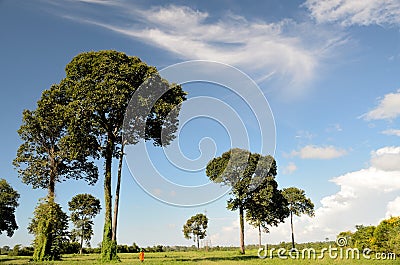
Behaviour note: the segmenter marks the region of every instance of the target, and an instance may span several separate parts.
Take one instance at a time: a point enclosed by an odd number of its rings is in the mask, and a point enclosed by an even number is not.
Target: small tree
[[[187,220],[186,224],[183,226],[183,230],[184,236],[186,239],[190,239],[193,237],[194,241],[197,242],[197,249],[199,249],[199,245],[200,239],[204,239],[206,235],[206,230],[208,226],[208,218],[203,214],[196,214],[196,215]]]
[[[311,217],[315,215],[314,209],[314,205],[310,199],[306,197],[305,192],[306,191],[293,187],[289,187],[291,188],[287,188],[283,189],[283,194],[288,202],[289,208],[291,225],[292,245],[292,249],[295,249],[294,233],[293,226],[293,214],[299,216],[303,214],[307,214]]]
[[[0,217],[1,215],[0,222],[0,236],[4,230],[8,237],[13,237],[14,231],[18,229],[18,226],[15,219],[15,210],[19,205],[18,200],[20,196],[17,191],[14,190],[5,179],[0,179]]]
[[[74,196],[68,204],[71,212],[71,220],[74,224],[77,229],[74,229],[72,233],[78,238],[80,238],[80,254],[82,254],[84,240],[88,244],[93,234],[93,228],[92,230],[93,223],[92,219],[101,211],[100,200],[89,194],[79,194]]]
[[[45,198],[39,203],[34,212],[34,216],[28,227],[28,232],[35,235],[34,244],[34,251],[33,258],[35,261],[52,260],[60,260],[63,243],[67,241],[68,217],[62,210],[59,204],[55,203],[53,199]]]

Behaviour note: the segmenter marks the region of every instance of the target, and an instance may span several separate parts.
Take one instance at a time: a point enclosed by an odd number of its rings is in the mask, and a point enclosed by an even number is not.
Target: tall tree
[[[245,210],[251,207],[251,203],[252,196],[265,187],[268,183],[268,177],[275,176],[276,174],[276,163],[272,156],[261,156],[260,154],[252,153],[246,150],[235,148],[224,153],[219,157],[212,159],[208,164],[206,170],[207,176],[213,181],[224,185],[228,185],[232,188],[230,192],[232,196],[227,203],[227,208],[230,210],[239,210],[240,232],[240,250],[242,254],[245,254],[244,234],[244,216]]]
[[[68,217],[62,210],[61,206],[54,201],[51,197],[46,197],[40,201],[34,212],[34,216],[29,225],[28,228],[29,233],[34,234],[35,238],[33,243],[34,249],[33,259],[36,261],[53,260],[59,260],[61,257],[61,250],[63,243],[67,241]]]
[[[307,214],[308,216],[313,217],[315,214],[314,209],[314,205],[311,200],[311,199],[306,197],[305,192],[304,190],[299,189],[295,187],[289,187],[291,188],[287,188],[283,189],[283,194],[287,201],[289,206],[290,217],[291,225],[292,247],[292,249],[295,249],[294,231],[293,226],[293,215],[295,215],[299,216],[303,214]]]
[[[78,238],[80,238],[80,254],[82,254],[83,246],[83,241],[89,242],[93,234],[93,228],[92,230],[93,223],[92,219],[100,212],[101,208],[99,199],[90,194],[78,194],[71,199],[68,203],[69,207],[69,211],[71,211],[71,220],[74,224],[77,229],[76,233]]]
[[[154,85],[162,86],[164,94],[153,104],[148,105],[150,94],[138,99],[136,106],[140,111],[146,110],[144,117],[133,115],[125,128],[123,128],[124,119],[129,101],[143,82],[153,76],[158,76],[156,68],[149,66],[136,57],[132,57],[118,51],[99,51],[79,54],[66,66],[66,77],[62,83],[68,90],[68,94],[71,98],[71,106],[75,111],[72,124],[81,124],[72,128],[71,131],[78,131],[77,136],[82,134],[90,136],[97,141],[98,153],[104,160],[104,197],[105,217],[102,247],[102,260],[107,261],[118,259],[116,252],[116,235],[113,236],[112,222],[111,181],[112,177],[111,173],[113,158],[118,156],[118,147],[122,144],[123,134],[127,144],[134,144],[141,139],[152,140],[155,145],[161,145],[168,144],[177,127],[177,119],[170,119],[168,123],[164,121],[174,108],[179,108],[179,104],[185,99],[186,93],[177,85],[170,85],[167,81],[160,78],[148,84],[143,89],[154,90]],[[145,122],[145,130],[140,130],[139,121]]]
[[[258,228],[259,248],[261,248],[261,231],[262,229],[265,233],[269,233],[269,227],[276,226],[289,216],[289,211],[287,201],[282,194],[282,192],[278,189],[278,185],[275,180],[275,176],[272,175],[265,178],[266,183],[260,184],[260,189],[256,190],[252,195],[248,203],[246,214],[246,220],[253,226]],[[272,171],[271,173],[276,173]]]
[[[200,240],[205,238],[206,234],[206,230],[208,226],[208,219],[205,215],[200,213],[193,216],[189,219],[187,221],[183,228],[184,237],[187,239],[191,239],[193,237],[194,241],[197,243],[197,247],[199,250],[199,244]]]
[[[67,129],[67,124],[71,117],[71,110],[68,105],[69,101],[67,97],[63,86],[58,85],[54,85],[49,89],[44,91],[40,99],[37,103],[37,107],[34,111],[26,110],[23,111],[23,123],[18,131],[23,142],[18,149],[16,157],[13,162],[14,166],[18,169],[18,174],[24,183],[31,185],[34,189],[39,188],[48,189],[48,194],[46,200],[48,206],[52,209],[58,207],[54,201],[55,195],[55,183],[70,179],[83,179],[93,185],[97,180],[98,174],[97,168],[92,161],[89,161],[89,156],[93,155],[92,141],[88,137],[81,135],[79,142],[73,143]],[[42,233],[32,230],[35,235],[35,253],[34,257],[39,259],[52,258],[58,258],[48,246],[54,246],[56,238],[51,233],[47,234],[42,234],[57,228],[50,227],[56,224],[51,222],[46,219],[38,218],[38,222],[43,222],[37,227],[47,227]],[[78,147],[81,152],[74,152]]]
[[[0,217],[1,215],[0,222],[0,236],[4,232],[6,232],[8,237],[13,237],[14,231],[18,229],[18,226],[16,222],[15,215],[15,210],[19,205],[18,200],[20,196],[18,192],[14,190],[8,182],[4,179],[0,179]]]

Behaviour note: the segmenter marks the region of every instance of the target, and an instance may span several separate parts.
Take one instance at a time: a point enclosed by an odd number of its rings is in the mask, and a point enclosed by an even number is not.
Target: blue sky
[[[300,242],[333,239],[338,232],[353,229],[355,224],[376,224],[382,219],[391,215],[400,215],[400,3],[395,0],[382,1],[324,0],[246,2],[229,0],[219,1],[108,1],[95,0],[74,1],[18,1],[2,0],[0,4],[0,50],[2,142],[0,177],[7,179],[21,195],[19,207],[16,212],[19,229],[12,238],[0,235],[0,245],[30,244],[32,236],[27,234],[27,225],[38,200],[46,191],[34,190],[21,182],[11,164],[20,142],[16,132],[20,125],[23,109],[33,109],[43,90],[64,78],[64,67],[77,53],[94,50],[113,49],[137,56],[159,69],[188,60],[210,60],[234,66],[245,73],[255,81],[268,101],[276,123],[276,144],[275,155],[278,165],[278,182],[280,187],[296,186],[304,189],[316,205],[316,215],[313,219],[305,217],[295,219],[296,239]],[[158,201],[142,190],[125,166],[123,176],[118,241],[125,244],[137,243],[142,246],[158,244],[175,245],[191,245],[192,241],[185,240],[180,229],[190,216],[205,211],[210,219],[209,238],[213,245],[239,245],[238,213],[225,210],[227,196],[208,204],[195,207],[176,207]],[[227,139],[233,134],[211,119],[194,119],[183,127],[178,139],[183,155],[194,160],[200,156],[199,143],[204,143],[219,155],[230,147]],[[258,151],[260,141],[269,142],[253,130],[249,109],[232,96],[232,92],[220,86],[201,83],[184,84],[190,99],[205,97],[219,99],[237,110],[248,131],[247,139],[252,151]],[[77,193],[89,192],[102,199],[102,177],[93,188],[82,182],[69,181],[56,185],[57,200],[67,212],[67,202]],[[263,238],[269,242],[289,241],[291,237],[287,221]],[[95,220],[95,231],[92,246],[102,241],[103,211]],[[195,185],[206,182],[204,171],[199,170],[180,184]],[[246,243],[257,243],[257,232],[246,225]],[[164,167],[157,167],[167,175],[171,172],[166,162]],[[149,149],[158,162],[157,149]],[[174,181],[188,172],[182,171]],[[214,139],[201,141],[206,137]]]

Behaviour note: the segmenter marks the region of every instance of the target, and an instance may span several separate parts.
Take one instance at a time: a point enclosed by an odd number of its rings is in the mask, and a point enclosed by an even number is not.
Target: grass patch
[[[370,261],[361,257],[360,260],[332,259],[327,256],[323,259],[292,259],[289,257],[286,259],[280,259],[276,256],[272,259],[269,258],[263,259],[258,258],[256,250],[250,250],[244,255],[240,255],[238,251],[212,251],[208,252],[200,251],[176,252],[145,253],[145,262],[141,263],[138,258],[138,254],[129,254],[121,253],[117,255],[121,258],[121,263],[111,263],[114,264],[177,264],[181,265],[186,264],[213,265],[220,264],[224,265],[239,264],[271,264],[275,265],[298,264],[320,264],[324,265],[333,264],[337,265],[342,264],[348,265],[355,264],[365,265],[372,264],[399,264],[399,260],[374,260],[372,255]],[[30,261],[30,257],[8,256],[0,255],[0,264],[50,264],[55,265],[59,264],[72,265],[82,265],[105,264],[100,262],[100,254],[90,254],[80,255],[75,254],[71,255],[63,255],[61,261],[47,262],[34,262]]]

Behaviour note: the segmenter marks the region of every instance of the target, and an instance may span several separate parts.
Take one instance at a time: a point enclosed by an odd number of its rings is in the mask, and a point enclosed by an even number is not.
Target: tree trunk
[[[103,233],[102,250],[102,261],[109,261],[118,259],[116,252],[116,242],[112,240],[112,214],[111,178],[112,159],[114,144],[114,142],[111,135],[109,133],[108,136],[105,153],[105,169],[104,188],[105,220]]]
[[[54,156],[54,150],[55,149],[51,148],[49,154],[50,170],[49,175],[48,192],[49,200],[54,201],[55,193],[55,180],[57,172],[56,171],[56,162]]]
[[[197,236],[197,248],[199,251],[199,236]]]
[[[81,236],[80,249],[80,255],[84,254],[83,253],[83,248],[84,234],[84,229],[85,225],[83,221]]]
[[[291,229],[292,245],[292,249],[295,249],[294,233],[293,224],[293,214],[291,210],[290,215],[291,225]]]
[[[262,244],[261,239],[262,234],[261,233],[261,224],[259,224],[258,227],[259,242],[259,248],[261,248],[261,242]]]
[[[239,212],[240,226],[240,250],[241,254],[245,254],[244,234],[244,210],[242,204],[239,208]]]
[[[124,150],[124,143],[122,143],[121,148],[121,153],[120,155],[118,168],[117,181],[116,191],[114,205],[114,210],[112,228],[112,240],[116,242],[117,226],[118,217],[119,199],[120,189],[121,181],[121,177],[123,164]]]

